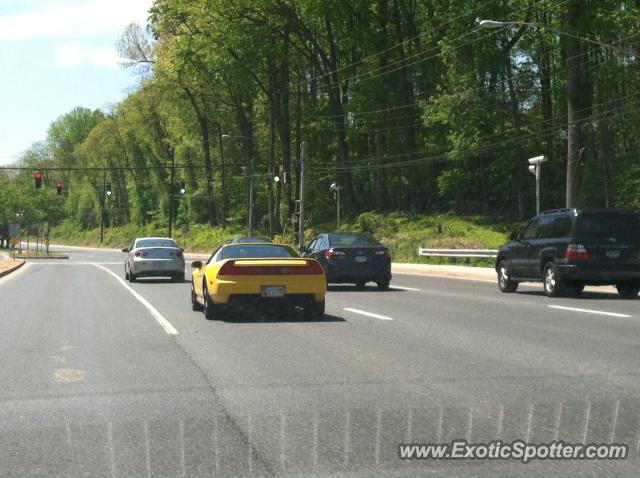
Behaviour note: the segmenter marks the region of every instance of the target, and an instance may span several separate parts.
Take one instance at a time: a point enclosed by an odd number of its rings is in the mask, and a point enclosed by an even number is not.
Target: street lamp
[[[338,186],[335,182],[331,184],[330,189],[334,191],[337,201],[337,231],[340,227],[340,192],[341,188],[342,187]]]
[[[536,215],[540,215],[540,183],[542,163],[547,161],[547,157],[544,155],[539,156],[528,159],[529,164],[529,171],[536,176]]]

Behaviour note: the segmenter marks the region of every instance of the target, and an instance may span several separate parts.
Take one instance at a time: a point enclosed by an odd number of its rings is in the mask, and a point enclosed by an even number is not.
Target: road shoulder
[[[0,278],[4,277],[17,270],[22,267],[25,263],[25,261],[20,259],[13,261],[8,255],[4,253],[0,253]]]

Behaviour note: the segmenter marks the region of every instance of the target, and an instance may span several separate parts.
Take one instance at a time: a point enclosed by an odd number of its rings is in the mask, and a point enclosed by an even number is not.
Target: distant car
[[[131,282],[135,282],[140,277],[152,277],[165,276],[169,277],[176,282],[184,282],[185,278],[185,263],[182,249],[177,244],[172,238],[150,237],[136,238],[131,246],[121,251],[127,253],[125,261],[125,278]]]
[[[586,285],[615,285],[621,298],[636,298],[640,290],[640,218],[631,211],[614,209],[558,209],[545,212],[532,219],[520,234],[513,234],[510,242],[499,249],[495,266],[500,290],[507,293],[516,291],[520,282],[543,281],[545,293],[551,297],[569,296],[578,297]]]
[[[206,262],[196,261],[191,264],[195,269],[192,274],[191,300],[193,310],[203,310],[207,319],[224,318],[229,309],[235,305],[268,305],[274,307],[281,307],[283,312],[290,311],[297,306],[303,308],[307,317],[312,320],[319,320],[323,317],[325,308],[326,282],[324,271],[317,261],[307,258],[302,258],[290,246],[278,244],[258,243],[226,244],[217,249]]]
[[[240,237],[236,237],[227,242],[231,244],[250,243],[272,243],[272,240],[268,238],[260,236],[244,236]]]
[[[388,289],[392,277],[391,270],[391,258],[388,249],[381,244],[372,235],[360,233],[323,233],[314,238],[309,245],[301,251],[304,257],[310,257],[320,261],[326,273],[329,283],[353,283],[360,288],[364,288],[367,282],[371,281],[375,282],[380,290]]]

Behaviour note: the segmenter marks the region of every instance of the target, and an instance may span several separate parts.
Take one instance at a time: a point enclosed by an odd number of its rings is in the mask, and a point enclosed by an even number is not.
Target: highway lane
[[[396,275],[394,284],[412,289],[383,292],[332,285],[325,319],[315,322],[257,314],[230,322],[209,321],[189,308],[189,283],[175,284],[162,280],[142,280],[131,287],[174,326],[179,335],[167,335],[147,310],[119,281],[93,263],[98,263],[122,277],[122,253],[71,250],[71,261],[34,263],[0,286],[3,369],[0,376],[7,385],[0,398],[4,444],[0,443],[0,463],[20,475],[49,476],[55,475],[150,476],[270,475],[349,474],[389,476],[432,474],[542,476],[561,470],[570,474],[635,476],[638,472],[639,396],[638,368],[640,353],[638,302],[621,301],[610,295],[588,295],[585,299],[548,300],[531,287],[521,294],[501,295],[494,284],[460,280]],[[586,437],[591,442],[623,441],[632,447],[632,458],[623,463],[589,462],[516,464],[499,462],[399,462],[398,443],[445,441],[455,438],[547,441],[556,438],[580,442]],[[612,317],[552,308],[548,305],[612,312],[631,317]],[[377,314],[394,320],[384,320],[344,309]]]

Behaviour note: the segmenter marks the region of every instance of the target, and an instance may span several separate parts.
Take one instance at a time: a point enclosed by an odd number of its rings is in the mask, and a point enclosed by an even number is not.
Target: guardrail
[[[437,249],[419,248],[418,255],[424,257],[444,257],[457,258],[455,257],[464,258],[496,258],[497,256],[498,250],[488,249]]]

